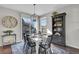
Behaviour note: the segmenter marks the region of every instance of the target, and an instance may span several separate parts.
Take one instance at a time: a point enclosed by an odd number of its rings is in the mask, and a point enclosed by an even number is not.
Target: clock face
[[[5,27],[9,28],[13,28],[16,27],[17,23],[18,23],[16,18],[12,16],[7,16],[3,17],[2,21],[2,25]]]

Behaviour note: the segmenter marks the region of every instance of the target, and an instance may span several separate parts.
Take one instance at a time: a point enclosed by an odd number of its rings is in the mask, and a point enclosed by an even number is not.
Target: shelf
[[[58,18],[54,18],[54,21],[62,21],[62,18],[60,17]]]
[[[55,24],[54,23],[54,27],[62,27],[62,24],[57,25]]]
[[[58,32],[62,33],[64,31],[55,31],[52,33]]]
[[[54,22],[59,22],[63,20],[61,20],[54,20]]]
[[[60,28],[64,26],[52,26],[55,27],[59,27],[57,28],[61,27]]]

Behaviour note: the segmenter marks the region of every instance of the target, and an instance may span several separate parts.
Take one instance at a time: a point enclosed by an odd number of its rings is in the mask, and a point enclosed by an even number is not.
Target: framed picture
[[[10,45],[16,43],[16,34],[9,34],[11,35],[5,34],[7,35],[2,35],[2,44],[3,46],[8,45]]]

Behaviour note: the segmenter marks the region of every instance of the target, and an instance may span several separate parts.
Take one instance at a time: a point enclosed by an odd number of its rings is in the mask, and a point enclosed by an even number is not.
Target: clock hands
[[[11,16],[9,19],[9,20],[11,24],[12,27],[13,25],[13,24],[11,20]]]

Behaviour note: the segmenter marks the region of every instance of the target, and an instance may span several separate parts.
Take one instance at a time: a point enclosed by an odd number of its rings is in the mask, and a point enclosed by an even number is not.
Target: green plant
[[[54,16],[58,14],[59,13],[55,11],[55,12],[52,13],[53,15]]]

